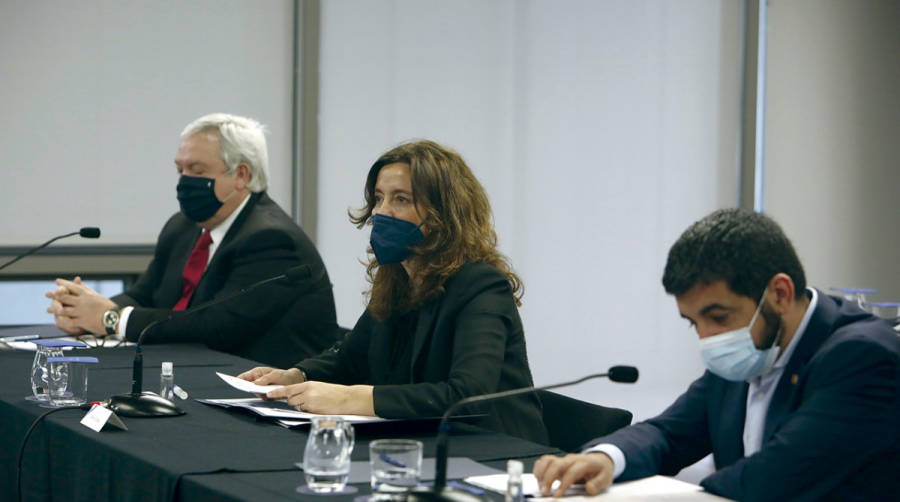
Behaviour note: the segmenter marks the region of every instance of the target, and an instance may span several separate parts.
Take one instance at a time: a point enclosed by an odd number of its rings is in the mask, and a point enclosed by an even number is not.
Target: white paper
[[[724,501],[729,500],[703,491],[700,486],[663,476],[654,476],[646,478],[614,484],[599,496],[588,496],[584,490],[583,485],[577,485],[573,487],[565,494],[565,498],[573,502],[606,500],[653,501],[661,500],[706,501]],[[465,479],[467,483],[500,493],[505,493],[507,485],[507,474],[502,474],[495,475],[470,477]],[[522,476],[524,494],[533,496],[534,501],[550,502],[556,500],[550,497],[540,497],[538,483],[533,474],[527,473]]]
[[[700,486],[685,482],[669,477],[657,475],[637,480],[613,484],[606,492],[610,494],[621,495],[668,495],[686,493],[695,493],[704,491]]]
[[[464,479],[468,483],[483,488],[500,493],[506,493],[508,480],[508,475],[504,473],[495,475],[475,476]],[[529,472],[522,475],[523,494],[526,495],[536,496],[540,494],[539,486],[535,476]],[[566,492],[565,496],[585,494],[583,485],[574,485]]]
[[[307,420],[297,420],[279,419],[274,422],[283,427],[288,428],[292,428],[307,424],[311,421]]]
[[[234,388],[245,392],[257,394],[265,394],[270,391],[284,387],[283,385],[269,385],[263,386],[232,376],[217,372],[216,373],[219,377]]]
[[[35,352],[38,346],[31,341],[12,341],[3,343],[16,350]],[[62,351],[68,351],[76,348],[70,346],[68,347],[62,347]]]

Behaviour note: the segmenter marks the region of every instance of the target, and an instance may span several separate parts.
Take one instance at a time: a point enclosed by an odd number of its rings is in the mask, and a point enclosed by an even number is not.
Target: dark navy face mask
[[[196,222],[204,222],[213,216],[223,204],[216,196],[214,190],[215,179],[210,178],[181,175],[177,187],[177,198],[179,202],[181,211],[186,217]]]
[[[370,244],[380,265],[398,263],[409,257],[412,253],[412,248],[421,244],[425,238],[420,228],[423,224],[417,225],[408,221],[381,214],[375,214],[371,220],[373,225],[370,238]]]

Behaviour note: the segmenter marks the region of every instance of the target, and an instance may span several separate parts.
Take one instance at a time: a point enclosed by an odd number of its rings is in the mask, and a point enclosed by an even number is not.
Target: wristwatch
[[[107,335],[112,335],[117,333],[116,328],[120,318],[119,314],[120,306],[117,306],[109,310],[104,313],[102,319]]]

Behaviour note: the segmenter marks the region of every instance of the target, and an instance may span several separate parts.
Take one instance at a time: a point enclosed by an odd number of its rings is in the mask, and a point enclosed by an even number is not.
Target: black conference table
[[[286,500],[349,501],[370,491],[366,483],[355,484],[358,494],[321,496],[297,494],[296,488],[304,483],[302,472],[293,464],[301,459],[307,436],[306,429],[288,429],[253,416],[196,402],[193,398],[224,398],[249,396],[228,386],[215,375],[216,371],[234,375],[252,367],[258,363],[196,345],[153,345],[144,347],[144,389],[157,391],[161,361],[173,361],[176,383],[190,393],[190,400],[177,402],[188,414],[178,417],[154,418],[122,418],[129,430],[123,431],[108,426],[99,434],[79,423],[85,412],[77,409],[61,410],[47,416],[35,428],[24,449],[22,472],[23,501],[59,500],[124,501]],[[47,409],[24,398],[31,393],[29,375],[34,353],[19,351],[0,351],[0,366],[3,375],[0,392],[0,500],[15,500],[18,453],[28,427]],[[450,456],[468,458],[500,468],[509,457],[530,460],[559,450],[461,423],[454,425],[450,443]],[[79,350],[78,355],[96,356],[101,363],[89,369],[88,399],[97,401],[130,391],[134,348],[98,348]],[[425,457],[434,457],[436,421],[418,422],[392,422],[357,426],[353,461],[368,459],[368,441],[385,437],[419,438],[425,445]]]

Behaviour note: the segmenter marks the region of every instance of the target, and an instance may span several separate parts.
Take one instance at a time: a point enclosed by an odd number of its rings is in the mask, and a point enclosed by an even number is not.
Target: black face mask
[[[177,198],[179,202],[181,211],[185,216],[191,220],[199,223],[207,220],[213,216],[223,204],[216,196],[214,190],[215,179],[182,175],[177,186]]]
[[[417,225],[411,222],[382,214],[375,214],[372,219],[372,229],[370,237],[370,243],[379,264],[383,265],[402,262],[412,254],[412,248],[422,244],[425,238],[421,228],[424,223]]]

